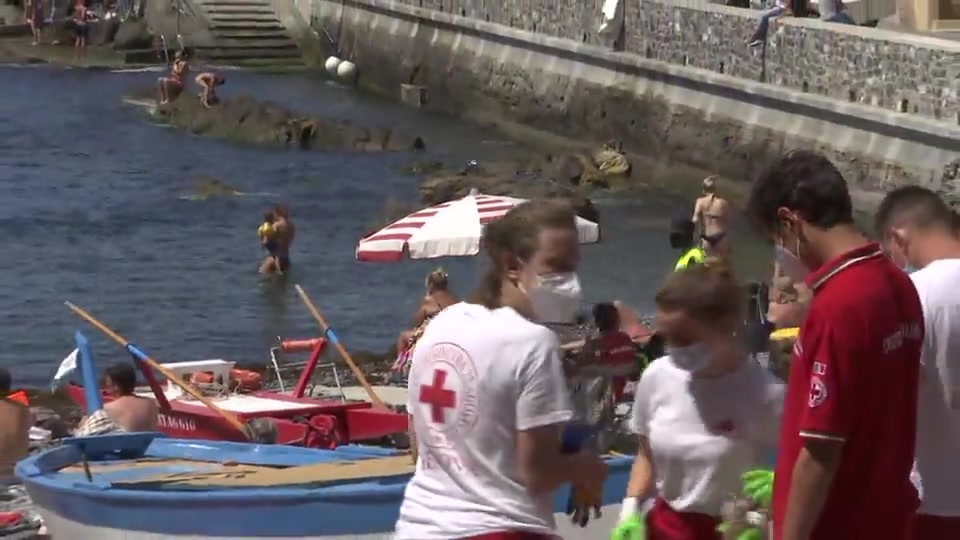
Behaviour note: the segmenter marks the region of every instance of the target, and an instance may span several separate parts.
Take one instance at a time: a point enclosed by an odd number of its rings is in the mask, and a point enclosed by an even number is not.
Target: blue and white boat
[[[29,457],[16,465],[16,475],[24,484],[52,537],[58,540],[118,540],[288,538],[336,540],[391,539],[405,485],[414,470],[409,456],[387,449],[348,445],[330,451],[286,446],[171,439],[155,432],[68,439],[63,445]],[[569,490],[559,489],[554,498],[559,535],[566,540],[606,538],[616,520],[632,460],[623,456],[609,457],[610,474],[603,493],[603,516],[580,529],[564,513]]]

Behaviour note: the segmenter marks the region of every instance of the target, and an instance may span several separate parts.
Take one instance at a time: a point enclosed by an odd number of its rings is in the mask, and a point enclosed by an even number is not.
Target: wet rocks
[[[153,115],[155,120],[195,133],[222,138],[238,142],[263,146],[308,149],[342,149],[369,152],[421,149],[425,148],[425,142],[421,137],[408,133],[402,133],[390,128],[360,126],[348,121],[331,119],[314,116],[299,115],[277,104],[243,95],[222,100],[210,108],[204,107],[197,96],[189,88],[173,102],[158,106]],[[137,90],[131,97],[138,99],[156,99],[156,89]]]
[[[530,199],[558,199],[568,201],[582,218],[599,223],[599,212],[587,196],[591,189],[597,187],[609,187],[609,183],[597,181],[608,176],[599,171],[589,156],[572,154],[556,158],[549,156],[532,158],[528,160],[511,160],[496,162],[471,163],[464,167],[454,168],[441,168],[429,167],[419,188],[420,200],[426,204],[435,204],[466,196],[473,187],[485,194],[500,195]]]

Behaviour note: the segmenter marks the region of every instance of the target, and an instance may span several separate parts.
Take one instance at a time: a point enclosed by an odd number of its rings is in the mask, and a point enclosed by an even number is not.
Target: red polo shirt
[[[918,295],[909,277],[886,258],[877,244],[867,244],[825,264],[806,279],[806,283],[815,292],[793,352],[778,449],[772,507],[775,540],[781,539],[793,469],[806,438],[842,440],[842,455],[822,511],[809,540],[865,539],[876,540],[905,540],[918,500],[909,478],[914,455],[919,365],[923,328],[922,310]]]

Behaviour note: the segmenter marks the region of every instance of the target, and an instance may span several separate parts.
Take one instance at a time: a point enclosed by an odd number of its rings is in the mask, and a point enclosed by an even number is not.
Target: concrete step
[[[206,58],[229,59],[263,59],[296,58],[302,60],[302,55],[299,49],[295,47],[258,47],[254,46],[240,47],[226,47],[219,45],[215,47],[207,47],[194,49],[199,57]]]
[[[260,40],[272,42],[275,41],[291,41],[291,38],[282,30],[233,29],[212,28],[211,32],[216,38],[220,39],[249,41],[254,40]]]
[[[205,8],[220,6],[232,6],[245,7],[256,6],[272,8],[271,2],[263,0],[207,0],[199,3]]]
[[[223,21],[210,21],[210,28],[213,30],[239,30],[262,31],[284,31],[284,26],[278,21],[240,21],[233,19]]]
[[[275,16],[262,16],[236,15],[230,15],[216,14],[208,16],[208,20],[211,26],[219,24],[255,23],[269,24],[281,24]]]
[[[203,9],[210,15],[241,15],[264,16],[275,17],[276,13],[273,8],[264,6],[216,6],[208,6]]]

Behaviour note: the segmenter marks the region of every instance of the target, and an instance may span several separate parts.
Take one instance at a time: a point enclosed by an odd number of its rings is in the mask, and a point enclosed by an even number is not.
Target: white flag
[[[54,391],[62,385],[65,379],[67,379],[77,368],[77,358],[79,353],[79,349],[74,349],[61,363],[55,375],[51,384],[51,391]]]

